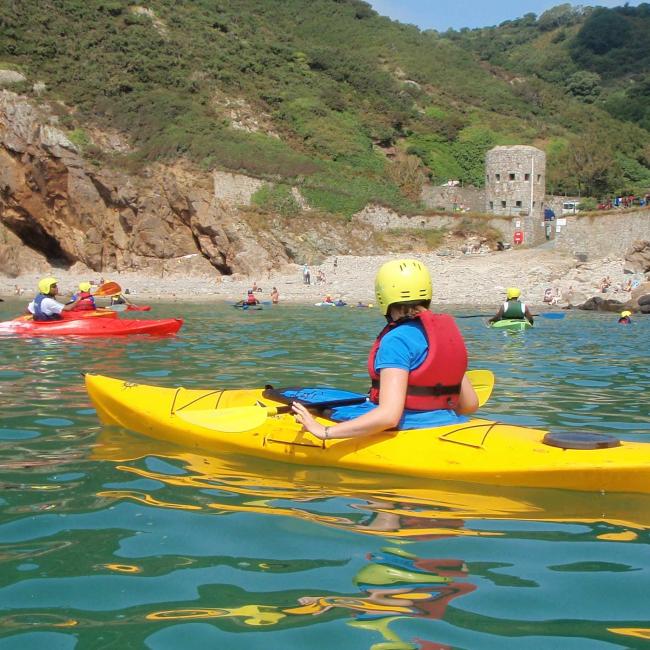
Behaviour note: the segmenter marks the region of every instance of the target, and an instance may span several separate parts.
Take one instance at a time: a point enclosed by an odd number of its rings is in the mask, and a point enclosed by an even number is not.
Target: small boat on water
[[[52,336],[119,336],[139,334],[160,335],[176,334],[183,324],[183,319],[175,318],[152,320],[126,319],[118,319],[115,312],[108,312],[108,316],[103,314],[98,317],[85,316],[74,318],[66,317],[61,320],[47,321],[40,322],[20,319],[10,321],[0,322],[0,336],[16,336],[29,337]]]
[[[527,319],[501,319],[490,324],[490,328],[511,332],[517,332],[524,331],[533,327],[533,326]]]

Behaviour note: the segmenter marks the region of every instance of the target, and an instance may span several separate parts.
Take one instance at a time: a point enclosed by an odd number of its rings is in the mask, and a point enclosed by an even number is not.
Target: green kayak
[[[518,332],[534,327],[527,319],[503,319],[490,324],[491,328],[503,330],[510,332]]]

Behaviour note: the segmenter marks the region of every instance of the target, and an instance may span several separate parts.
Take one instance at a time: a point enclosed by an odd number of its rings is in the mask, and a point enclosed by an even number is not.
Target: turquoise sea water
[[[576,649],[641,648],[650,646],[650,496],[503,488],[376,476],[288,466],[235,456],[207,457],[99,424],[83,388],[81,373],[85,370],[163,386],[237,387],[328,384],[359,391],[366,389],[365,359],[370,342],[382,324],[377,310],[283,306],[245,313],[225,305],[162,305],[139,317],[185,316],[187,322],[178,336],[169,338],[91,339],[0,339],[0,649],[145,648],[312,649]],[[563,320],[538,319],[535,329],[513,336],[487,329],[480,318],[459,319],[474,367],[494,370],[498,385],[481,415],[504,421],[561,430],[613,433],[627,439],[650,441],[650,374],[647,361],[650,320],[638,318],[632,327],[617,326],[615,315],[569,313]],[[18,304],[1,304],[0,321],[15,315]]]

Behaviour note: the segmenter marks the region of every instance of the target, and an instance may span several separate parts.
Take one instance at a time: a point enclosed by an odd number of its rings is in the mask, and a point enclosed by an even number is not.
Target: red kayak
[[[98,309],[96,310],[75,310],[63,311],[60,315],[64,318],[62,319],[71,320],[86,318],[117,318],[117,313],[111,311],[102,309]]]
[[[138,334],[163,335],[174,334],[180,329],[183,323],[183,319],[173,318],[154,320],[120,319],[110,318],[86,318],[39,322],[22,320],[0,322],[0,335],[19,336],[109,336],[118,336]]]
[[[142,312],[149,311],[151,310],[151,306],[145,305],[140,306],[134,305],[127,305],[127,307],[126,311],[138,311]]]

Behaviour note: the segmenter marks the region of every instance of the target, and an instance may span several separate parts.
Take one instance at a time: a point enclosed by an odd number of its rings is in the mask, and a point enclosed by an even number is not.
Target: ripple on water
[[[41,419],[35,420],[35,424],[39,424],[44,426],[53,427],[62,427],[74,425],[74,421],[64,418],[43,418]]]
[[[66,482],[75,481],[79,479],[83,478],[87,476],[84,472],[70,472],[68,473],[55,475],[47,478],[47,480],[53,482]]]
[[[0,381],[18,379],[24,377],[25,373],[20,371],[14,370],[0,370]]]
[[[16,429],[4,428],[0,428],[0,440],[25,440],[39,437],[40,433],[36,431],[28,430]]]
[[[154,370],[142,371],[135,373],[139,376],[150,377],[154,378],[157,377],[166,377],[171,374],[171,370],[162,369]]]
[[[595,388],[600,387],[608,387],[612,385],[612,382],[607,382],[596,380],[578,379],[566,378],[565,383],[576,386],[581,387],[591,387]]]
[[[230,307],[182,305],[189,318],[180,336],[164,341],[20,342],[20,361],[11,346],[0,347],[0,367],[21,377],[0,382],[0,420],[2,508],[3,579],[2,650],[31,648],[122,647],[256,647],[262,644],[259,614],[268,615],[263,646],[326,649],[334,644],[356,649],[383,643],[379,629],[404,639],[425,638],[430,646],[445,644],[466,647],[536,645],[540,647],[632,647],[637,639],[608,633],[612,620],[620,629],[646,628],[647,556],[650,525],[650,496],[415,482],[358,474],[272,463],[239,456],[212,458],[99,424],[77,373],[81,368],[108,375],[162,385],[239,387],[326,384],[363,392],[369,383],[364,368],[369,344],[381,326],[378,312],[325,310],[288,306],[244,318]],[[495,391],[480,416],[544,429],[624,434],[626,438],[650,438],[650,429],[643,397],[650,391],[650,376],[641,351],[648,332],[640,325],[635,345],[629,331],[618,338],[587,316],[564,319],[563,324],[513,337],[498,337],[471,318],[461,322],[474,368],[489,368],[497,374]],[[376,601],[377,590],[360,580],[370,568],[381,578],[389,570],[406,616],[380,620],[387,607]],[[216,617],[193,626],[187,622],[201,613]],[[316,600],[300,614],[297,600]],[[451,591],[424,591],[429,582]],[[412,575],[427,579],[412,590]],[[382,639],[396,648],[400,642],[391,636]],[[176,304],[161,315],[178,315]],[[566,620],[566,602],[571,602],[571,621]],[[448,592],[455,599],[445,613]],[[385,547],[398,547],[391,558]]]

